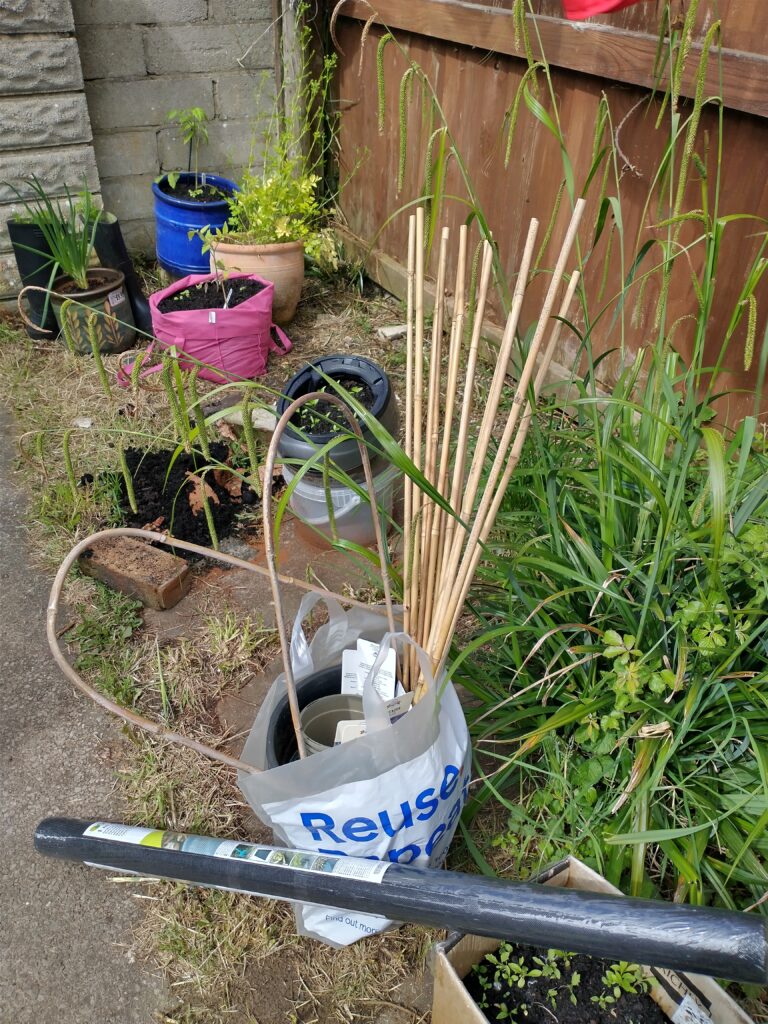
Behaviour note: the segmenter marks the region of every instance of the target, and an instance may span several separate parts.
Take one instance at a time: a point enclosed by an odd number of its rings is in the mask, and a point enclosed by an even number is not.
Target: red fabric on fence
[[[571,20],[578,20],[602,14],[611,13],[643,1],[644,0],[563,0],[566,17]]]

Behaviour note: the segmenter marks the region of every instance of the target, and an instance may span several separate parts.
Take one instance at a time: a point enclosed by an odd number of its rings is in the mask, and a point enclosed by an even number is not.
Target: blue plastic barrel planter
[[[198,231],[204,227],[219,228],[226,222],[229,210],[226,198],[200,202],[184,198],[177,198],[162,191],[157,181],[152,184],[156,227],[156,253],[158,261],[165,270],[177,277],[210,272],[209,254],[202,255],[202,241],[198,235],[189,236],[190,231]],[[213,186],[228,194],[237,191],[237,184],[221,175],[206,173],[198,176],[205,184]],[[179,173],[179,183],[194,182],[195,175],[190,172]]]

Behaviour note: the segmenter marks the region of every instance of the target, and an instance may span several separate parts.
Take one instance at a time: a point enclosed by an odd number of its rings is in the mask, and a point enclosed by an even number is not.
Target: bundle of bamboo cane
[[[563,326],[560,318],[554,322],[546,349],[541,350],[584,208],[584,200],[577,201],[550,282],[501,433],[496,423],[507,380],[539,224],[532,219],[516,278],[516,284],[491,385],[477,431],[472,457],[468,467],[467,451],[472,427],[476,370],[492,269],[492,249],[487,240],[484,245],[468,350],[464,345],[466,309],[467,227],[460,228],[454,295],[454,309],[448,340],[447,360],[443,359],[444,300],[449,231],[444,227],[440,240],[435,302],[428,354],[425,350],[424,289],[424,211],[419,207],[409,222],[407,306],[406,455],[453,511],[451,516],[408,476],[404,496],[404,552],[403,581],[405,630],[429,653],[434,674],[443,667],[471,583],[512,474],[520,458],[536,403]],[[418,700],[425,688],[414,657],[407,657],[402,667],[403,684]],[[557,315],[566,318],[580,277],[575,270],[571,275]],[[497,438],[497,449],[489,472],[485,468],[492,439]],[[425,397],[425,359],[429,367]],[[460,411],[457,407],[457,392],[462,391]]]

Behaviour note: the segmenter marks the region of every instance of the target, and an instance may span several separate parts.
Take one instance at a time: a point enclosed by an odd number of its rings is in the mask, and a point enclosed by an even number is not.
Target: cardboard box
[[[467,993],[462,980],[486,954],[498,948],[501,940],[457,933],[432,948],[432,969],[434,977],[432,1024],[488,1024],[488,1019]],[[712,978],[691,974],[683,974],[664,969],[645,968],[647,976],[656,982],[649,993],[674,1024],[753,1024],[750,1018]],[[546,885],[566,887],[591,892],[620,894],[618,890],[576,858],[569,857],[541,874],[534,880]]]

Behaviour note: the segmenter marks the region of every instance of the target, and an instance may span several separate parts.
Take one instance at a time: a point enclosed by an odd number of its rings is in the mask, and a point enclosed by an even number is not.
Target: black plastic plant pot
[[[273,768],[290,762],[296,758],[298,753],[295,733],[291,717],[287,694],[284,693],[275,706],[268,725],[266,747],[266,760],[268,768]],[[316,700],[341,692],[341,664],[313,673],[296,683],[297,697],[300,711]]]
[[[44,235],[40,228],[35,224],[9,220],[7,227],[22,286],[35,286],[43,288],[49,287],[53,263],[53,258]],[[32,327],[26,326],[27,334],[33,338],[53,338],[58,334],[58,327],[51,303],[48,302],[46,312],[46,297],[42,292],[32,291],[25,296],[29,305],[29,319],[43,330],[37,331]]]
[[[335,393],[327,378],[336,381],[367,407],[369,413],[392,435],[396,434],[399,420],[397,406],[388,376],[377,364],[361,356],[335,355],[321,358],[304,367],[289,380],[278,403],[278,417],[283,414],[292,401],[306,394],[320,390]],[[307,425],[306,406],[301,408],[288,425],[279,442],[279,454],[284,459],[293,459],[305,462],[336,435],[332,424],[327,422],[324,415],[316,415],[317,426]],[[362,460],[356,439],[348,438],[333,448],[329,458],[344,471],[349,472],[360,468]],[[358,417],[365,441],[375,443],[370,431]],[[339,430],[347,430],[346,420],[342,420]],[[329,411],[337,414],[329,405]]]

